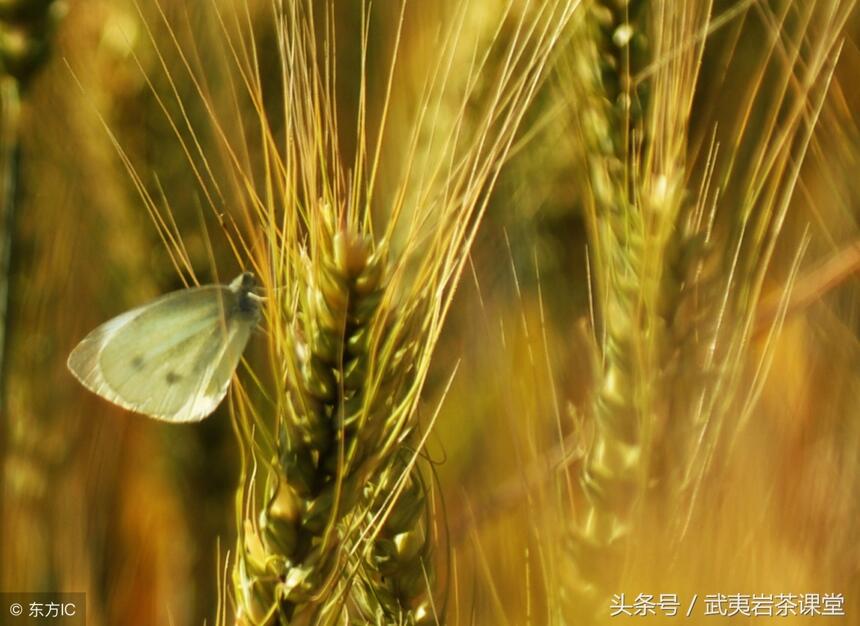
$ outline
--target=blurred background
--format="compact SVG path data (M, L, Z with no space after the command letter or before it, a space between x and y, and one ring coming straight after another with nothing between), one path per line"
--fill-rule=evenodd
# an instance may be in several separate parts
M0 3L0 53L4 58L2 138L4 218L3 337L0 387L2 476L0 507L0 588L4 591L86 591L90 625L212 624L226 555L234 547L238 451L226 409L196 426L172 426L129 414L84 391L65 368L66 355L91 328L124 310L183 285L140 195L170 209L201 282L213 282L212 257L223 280L237 269L196 182L195 168L224 168L225 159L209 110L219 111L225 133L239 132L243 110L232 94L241 77L224 41L221 3L20 0ZM581 143L565 77L578 58L560 41L556 68L542 85L493 194L439 346L426 392L429 412L457 362L460 366L427 446L446 516L448 545L439 547L439 568L448 584L448 624L562 624L563 589L577 585L565 561L577 559L567 537L583 504L571 496L589 439L588 406L600 366L592 341L593 312ZM703 497L670 547L660 529L675 521L672 511L650 511L637 523L620 593L739 593L835 592L845 594L845 623L860 624L860 233L860 130L860 15L851 6L836 38L841 48L765 279L758 331L749 339L749 366L734 384L756 398L733 419L730 453L723 451L702 480ZM782 120L781 73L793 67L791 44L817 36L809 22L826 21L837 2L715 2L711 14L725 19L706 34L688 129L688 187L695 196L703 173L715 167L722 194L719 220L731 222L770 119ZM410 113L418 105L423 76L434 59L434 26L457 4L447 0L406 10L388 132L408 138ZM361 39L359 3L336 3L338 112L345 154L354 149ZM371 21L367 66L370 118L379 117L401 11L398 3L378 3ZM269 2L238 0L239 11L255 34L265 107L279 108L279 49ZM473 2L462 28L477 45L495 36L503 1ZM794 297L777 332L770 333L777 303L801 249ZM382 161L381 187L400 174L399 156L390 147ZM209 161L187 154L177 136L197 142ZM785 33L785 47L767 48L773 32ZM663 449L660 463L672 465L672 449ZM195 83L185 69L186 62L206 83ZM747 128L742 142L735 141L738 124ZM721 144L718 158L707 156L714 143ZM229 184L219 202L230 205ZM765 354L767 371L755 368Z

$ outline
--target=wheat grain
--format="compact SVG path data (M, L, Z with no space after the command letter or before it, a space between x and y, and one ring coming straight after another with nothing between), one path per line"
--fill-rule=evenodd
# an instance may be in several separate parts
M445 65L460 43L457 22L470 7L463 5L427 84L419 120L406 144L403 180L389 197L382 234L375 236L370 204L374 199L379 154L371 154L362 119L353 177L344 175L336 136L332 86L313 35L311 3L286 6L280 16L289 115L288 126L294 138L284 156L273 144L271 171L283 172L288 180L271 185L297 213L254 200L248 222L259 221L269 242L259 266L275 266L274 282L286 292L267 307L270 352L276 380L274 428L250 405L242 427L263 483L258 490L251 481L240 510L242 534L233 579L240 623L332 623L347 616L383 623L426 623L445 618L432 612L433 563L423 483L416 468L402 462L416 429L418 403L434 348L491 188L573 5L559 1L512 18L512 45L505 50L497 84L478 86L466 73L465 84L451 86ZM449 133L418 146L438 101L452 95L459 100ZM462 113L478 97L484 112L477 123ZM328 6L324 19L331 19L334 4ZM421 152L421 169L412 161Z

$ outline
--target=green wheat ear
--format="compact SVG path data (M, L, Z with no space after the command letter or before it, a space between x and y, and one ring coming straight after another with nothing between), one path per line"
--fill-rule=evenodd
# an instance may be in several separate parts
M642 330L641 307L643 260L643 220L634 187L633 140L644 143L642 117L646 94L642 84L633 87L634 63L644 63L646 51L645 2L618 3L593 1L581 16L573 38L575 97L579 112L579 128L585 143L585 165L592 204L591 233L594 244L596 281L599 291L601 332L606 336L602 346L602 369L591 412L594 424L594 437L582 468L580 480L587 504L570 540L575 570L565 592L569 615L592 615L619 577L618 565L622 563L632 512L640 493L644 455L642 445L641 379L637 357Z
M335 228L330 217L326 220L316 248L298 276L303 281L293 338L293 360L283 373L292 392L286 410L287 428L265 489L266 506L261 510L258 533L246 538L245 576L236 581L247 613L257 621L274 612L290 619L297 609L312 602L336 567L341 554L335 525L355 507L365 475L358 471L362 459L367 455L365 430L374 407L365 406L370 328L379 307L384 270L381 255L373 255L369 239L349 230Z
M298 277L301 283L290 352L292 356L283 371L289 393L282 421L284 427L276 458L271 465L264 490L264 502L256 525L247 526L235 582L243 613L259 624L277 614L283 624L302 615L337 613L340 606L320 600L342 583L337 578L348 560L346 539L378 493L366 486L390 488L391 457L405 432L402 409L414 393L416 343L406 311L380 313L388 275L382 249L375 249L369 237L337 224L332 212L325 207Z
M259 384L260 398L239 393L237 426L243 442L243 489L238 509L240 535L232 582L239 624L430 623L445 619L432 610L434 577L429 559L432 537L425 484L415 464L419 401L436 345L488 201L486 197L510 151L519 124L540 83L575 2L556 0L533 10L500 18L514 27L510 48L493 39L487 47L505 50L488 93L478 92L473 76L486 70L483 60L459 41L462 23L471 9L459 4L446 31L445 54L433 61L418 117L404 141L392 144L407 160L385 166L404 169L390 191L376 191L384 137L368 140L363 101L358 113L359 143L354 163L346 164L339 150L327 34L317 40L315 2L285 3L279 16L290 51L283 51L288 101L287 143L276 146L281 131L266 132L273 176L265 198L253 197L245 215L254 232L241 242L254 251L258 276L288 288L283 298L270 299L266 309L271 387ZM448 63L462 53L472 69L451 86ZM397 75L394 61L381 114L384 123ZM449 98L459 113L443 121L436 115ZM424 149L433 159L425 166L416 155ZM425 128L433 128L427 147L422 145ZM261 113L261 124L270 131L268 119ZM324 4L332 17L335 3ZM364 21L370 5L361 4ZM472 103L482 112L473 116Z
M356 583L353 589L353 599L362 618L369 624L388 624L418 626L429 626L438 622L439 618L434 602L435 570L433 559L434 538L433 534L431 509L428 505L429 491L418 466L411 464L411 454L404 448L365 490L365 498L371 505L366 510L362 524L372 538L360 553L361 559ZM395 499L390 501L392 493Z

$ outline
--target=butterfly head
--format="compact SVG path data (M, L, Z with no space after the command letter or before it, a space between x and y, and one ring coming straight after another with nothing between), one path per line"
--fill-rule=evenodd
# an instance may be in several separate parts
M240 314L256 318L260 318L260 304L261 298L252 291L258 287L257 279L252 272L243 272L229 284L229 288L237 295L238 299L237 307Z

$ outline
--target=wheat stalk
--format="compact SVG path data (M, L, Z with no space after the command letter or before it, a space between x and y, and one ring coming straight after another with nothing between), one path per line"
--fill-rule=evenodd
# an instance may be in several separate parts
M22 105L30 81L47 60L50 45L65 6L60 2L35 2L31 0L13 0L0 5L0 483L4 488L0 493L0 542L9 546L22 529L32 528L41 530L25 536L33 539L32 551L40 553L41 557L30 561L22 552L12 551L0 571L0 583L10 584L13 578L31 584L48 575L57 575L52 569L51 547L43 538L50 519L45 503L53 473L65 458L65 446L57 442L61 428L56 422L37 418L38 413L24 414L7 397L19 394L28 386L7 363L19 364L18 350L28 342L22 331L33 313L14 291L26 270L16 264L15 247L21 221L18 212L22 197L21 153Z
M282 374L296 394L288 399L278 458L272 463L279 473L268 475L258 529L247 532L237 575L237 585L244 607L264 606L267 614L276 608L281 620L293 620L297 606L313 604L342 561L337 525L352 511L360 498L364 482L373 474L372 456L376 443L385 439L384 427L393 425L383 417L401 402L401 389L413 373L408 366L415 346L393 344L391 336L375 337L373 331L385 273L382 258L373 256L367 242L349 231L335 232L334 216L322 213L319 236L306 263L306 283L300 287L297 322L291 342L295 356ZM381 355L391 355L383 376L367 384L371 369L370 356L379 362ZM246 610L253 623L265 623L268 617ZM251 545L258 541L267 556L254 554Z
M643 425L640 402L643 386L638 341L643 328L640 304L643 275L644 219L636 199L635 147L647 144L648 138L643 135L642 110L645 105L641 88L632 83L635 68L630 63L642 64L646 37L642 1L616 7L604 2L592 2L582 15L572 41L577 48L574 79L581 89L580 129L586 145L585 168L593 201L589 214L601 308L602 359L603 367L593 409L595 433L582 469L582 485L588 501L573 542L579 570L569 591L569 613L586 615L595 613L604 593L617 578L617 564L623 562L624 547L633 508L642 489ZM605 564L599 570L593 566L597 563Z
M237 163L236 177L247 197L237 248L248 250L269 294L266 309L272 387L264 391L269 403L241 395L237 408L243 440L253 460L239 510L241 534L233 579L240 624L333 623L351 616L380 623L427 623L445 618L432 612L432 567L422 484L412 459L419 400L435 346L491 189L574 3L555 2L518 13L509 10L499 20L511 23L509 39L502 40L500 28L489 45L501 49L497 82L478 84L477 75L488 68L488 53L473 60L475 67L454 90L448 71L452 50L461 46L459 25L471 7L462 4L443 43L443 54L430 71L414 128L401 154L406 155L401 182L387 198L382 228L375 225L373 208L390 88L383 104L380 136L374 141L366 136L364 90L360 99L356 156L347 174L338 140L330 58L322 54L332 27L334 3L319 9L309 2L277 7L289 142L285 148L277 145L264 112L260 110L269 183L266 195L250 194L249 177ZM438 101L451 93L462 99L446 133L434 136L424 145L427 129L438 123ZM481 113L474 117L463 114L478 93ZM389 549L407 536L411 547ZM253 66L247 70L249 85L255 82ZM423 166L412 161L420 151ZM365 34L370 21L362 13Z
M434 547L438 542L434 529L434 509L427 505L432 496L417 465L413 465L413 456L404 450L398 454L366 491L370 504L361 525L370 538L365 548L356 554L361 558L355 565L357 577L352 592L352 601L356 607L355 623L362 620L368 624L381 625L428 625L438 623L443 615L441 598L434 598L436 567L434 559Z
M3 165L0 183L0 226L2 230L0 237L0 408L4 400L6 340L9 304L13 238L16 230L16 204L19 193L18 187L20 164L19 130L22 89L46 60L51 38L62 14L62 2L34 2L30 0L14 0L0 5L0 105L2 109L2 119L0 123L0 161Z
M592 410L593 433L580 475L586 501L572 539L575 568L568 612L594 620L604 611L607 598L622 581L624 564L629 561L631 535L642 530L643 520L666 520L666 511L690 510L691 472L697 489L727 428L735 439L743 425L729 416L738 394L758 297L756 284L766 270L787 196L776 190L776 179L797 179L797 160L788 168L789 154L798 149L801 162L827 80L827 60L845 14L842 6L811 46L816 63L806 69L810 78L792 104L797 112L811 102L810 124L801 132L800 118L788 116L787 134L793 139L772 143L767 133L758 148L759 163L775 164L774 170L760 169L764 177L746 189L746 207L734 214L742 220L725 247L713 249L721 191L729 184L724 177L716 190L717 148L713 142L702 156L705 165L696 173L690 159L690 116L704 45L712 32L749 8L742 3L714 19L708 2L693 7L677 3L593 3L574 39L579 51L571 81L579 88L568 95L576 107L584 154L586 202L598 313L596 327L601 372ZM665 535L674 551L684 532L675 527ZM774 42L790 8L774 16ZM761 236L751 241L745 231L750 223L759 223ZM656 547L645 552L653 559L660 557ZM766 355L756 366L760 371L768 366ZM792 106L783 101L774 105L774 111ZM812 20L798 30L802 39ZM746 396L745 413L755 398ZM701 179L690 189L694 173Z

